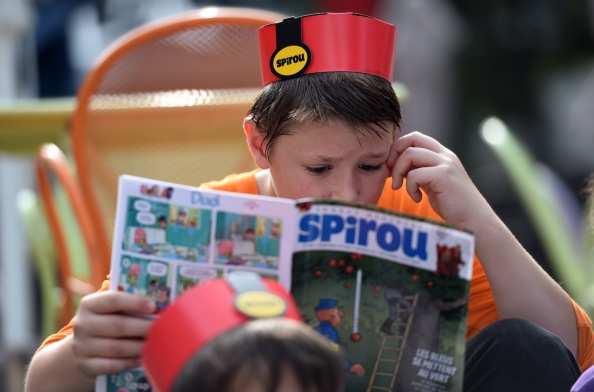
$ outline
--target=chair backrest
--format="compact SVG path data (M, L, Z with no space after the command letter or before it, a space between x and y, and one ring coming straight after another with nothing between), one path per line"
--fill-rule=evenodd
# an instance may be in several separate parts
M242 129L242 121L261 86L257 42L257 29L263 25L281 20L285 16L274 12L245 8L221 7L206 7L157 20L131 31L106 50L85 80L79 92L72 122L73 151L84 196L89 206L93 222L101 227L96 231L103 245L104 259L109 260L114 219L118 175L128 174L192 185L222 177L227 174L254 168Z
M90 217L88 208L84 200L78 182L66 157L56 144L48 143L41 146L36 156L35 165L38 188L52 238L58 264L57 268L63 299L63 304L60 319L61 325L65 325L74 315L79 298L99 289L108 272L109 265L100 260L98 250L99 246Z

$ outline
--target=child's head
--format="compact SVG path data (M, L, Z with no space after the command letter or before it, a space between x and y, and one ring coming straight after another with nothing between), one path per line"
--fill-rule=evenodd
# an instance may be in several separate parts
M244 273L235 271L222 279L212 280L191 288L180 296L162 312L151 328L144 344L142 359L142 364L154 388L162 392L172 391L239 392L255 391L312 392L339 391L342 381L342 363L337 354L322 336L303 323L298 309L292 297L277 281L262 278L254 273ZM293 389L288 389L287 385L293 385Z
M229 331L215 339L202 348L198 354L193 356L180 373L172 389L176 392L192 391L219 392L336 392L341 390L344 371L336 353L320 334L302 323L288 319L262 319L249 322Z
M262 169L269 169L269 178L260 177L258 185L261 194L296 199L306 197L336 199L374 203L379 199L389 172L385 164L391 145L400 126L401 116L399 103L391 82L396 34L394 26L373 18L350 13L335 14L327 13L286 19L281 22L264 26L259 30L260 60L264 87L252 106L244 123L249 146L257 166Z

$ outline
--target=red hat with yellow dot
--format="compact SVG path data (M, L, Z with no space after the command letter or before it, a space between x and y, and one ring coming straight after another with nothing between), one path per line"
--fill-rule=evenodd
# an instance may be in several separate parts
M261 69L263 85L312 73L341 71L366 73L378 76L392 82L394 54L397 32L395 26L372 17L354 13L324 13L287 18L280 22L266 25L258 30Z
M300 314L291 295L275 280L263 278L254 273L232 272L224 278L212 280L189 289L161 313L150 329L143 348L141 362L151 384L157 390L163 392L170 390L177 376L188 360L206 344L218 336L229 330L253 319L281 317L302 321Z

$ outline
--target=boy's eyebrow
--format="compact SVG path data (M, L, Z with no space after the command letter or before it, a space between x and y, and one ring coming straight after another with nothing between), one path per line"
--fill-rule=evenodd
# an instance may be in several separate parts
M388 154L385 152L377 152L369 155L369 158L375 159L376 158L386 158Z
M312 158L322 162L325 163L339 162L344 159L342 158L337 158L324 155L313 155ZM383 159L387 158L387 153L385 152L375 152L364 157L364 158L369 159L378 159L382 158Z
M340 161L343 159L341 158L335 158L327 156L321 155L316 155L318 156L314 156L314 159L318 160L324 163L328 163Z

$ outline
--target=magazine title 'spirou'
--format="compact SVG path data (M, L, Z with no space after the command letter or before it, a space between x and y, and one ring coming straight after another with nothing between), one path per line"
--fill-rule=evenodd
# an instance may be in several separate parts
M261 68L263 85L312 73L337 71L367 73L381 77L391 82L392 78L395 45L397 32L395 26L372 17L354 13L323 13L287 18L280 22L263 26L258 32Z
M290 294L276 281L263 278L254 273L235 272L222 279L215 279L190 289L180 297L162 313L152 326L145 343L142 356L142 364L151 383L158 391L169 391L178 375L190 357L201 349L204 345L225 332L253 319L258 319L280 317L302 321L300 314Z

